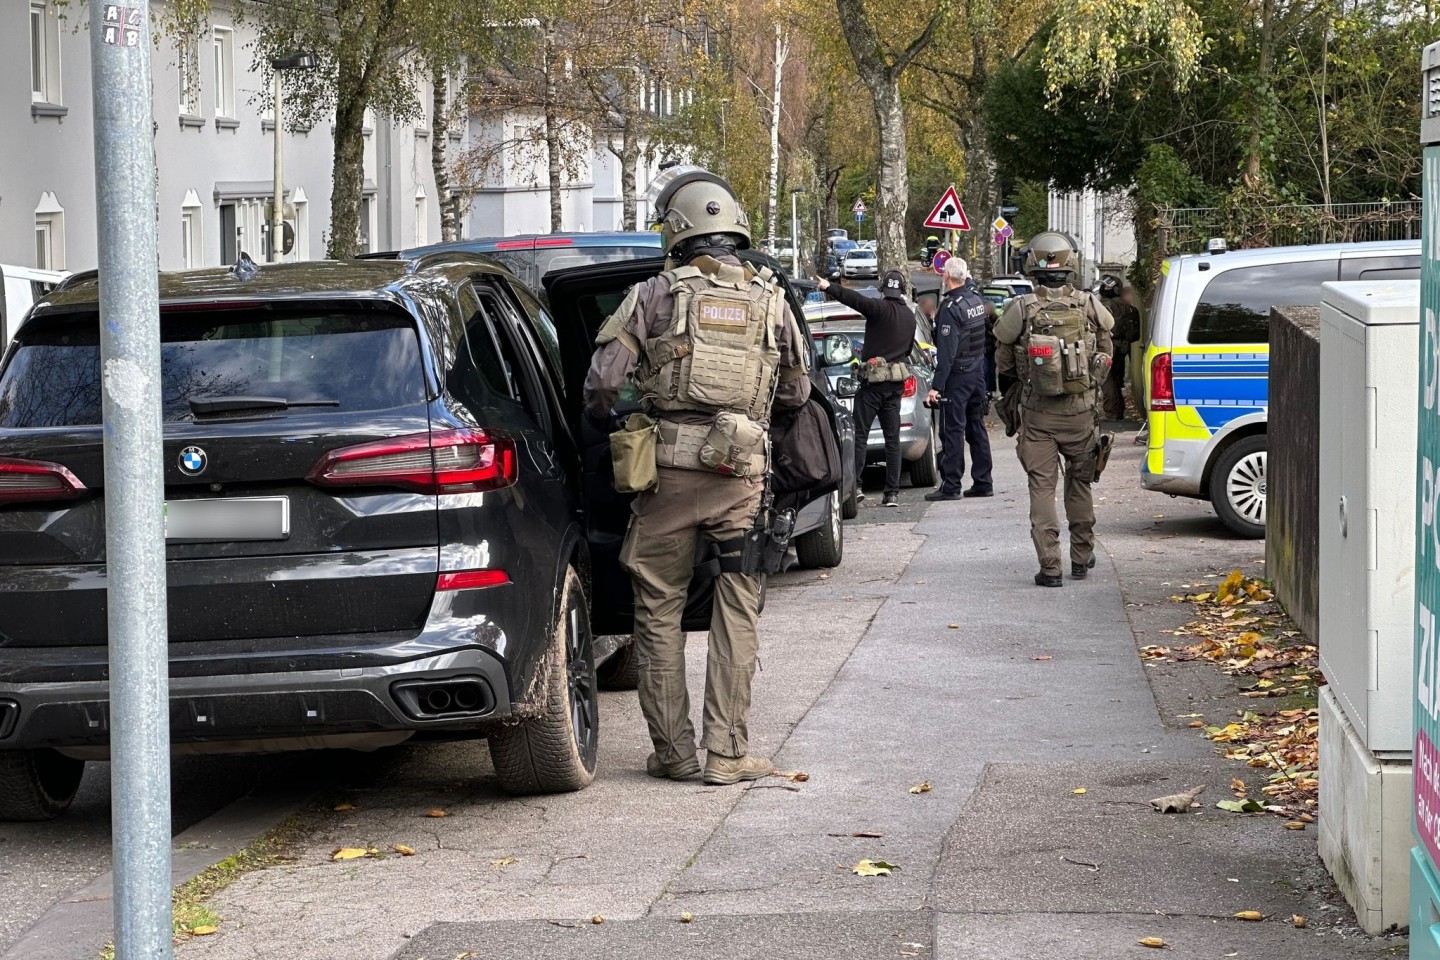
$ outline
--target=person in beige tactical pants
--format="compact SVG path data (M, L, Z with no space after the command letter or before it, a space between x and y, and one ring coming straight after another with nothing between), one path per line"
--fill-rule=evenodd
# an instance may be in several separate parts
M671 168L651 187L667 253L680 266L632 288L601 330L584 389L586 413L594 419L607 419L624 384L633 378L645 410L656 421L656 486L638 495L620 559L633 581L640 703L654 748L646 769L654 777L682 780L700 772L686 676L682 620L700 537L719 543L721 552L713 602L702 726L706 783L729 784L770 775L771 761L748 754L751 687L758 655L759 577L742 565L743 540L760 511L768 462L768 423L771 407L798 407L808 398L810 386L799 328L777 285L740 262L734 251L750 244L746 216L723 179L693 168ZM722 420L743 428L719 451L712 440Z
M1099 388L1108 373L1113 349L1111 334L1114 319L1094 295L1069 285L1076 253L1067 236L1047 230L1032 239L1025 268L1036 284L1036 293L1015 298L996 325L997 371L1003 384L1021 380L1020 425L1017 454L1028 476L1031 532L1040 567L1033 581L1041 587L1062 587L1062 558L1056 497L1063 462L1065 511L1068 522L1072 579L1085 579L1095 564L1093 484L1099 435L1096 414ZM1051 365L1059 356L1081 357L1073 368ZM1046 370L1058 370L1062 375L1051 384L1060 390L1047 389ZM1054 329L1046 326L1052 319L1058 324Z

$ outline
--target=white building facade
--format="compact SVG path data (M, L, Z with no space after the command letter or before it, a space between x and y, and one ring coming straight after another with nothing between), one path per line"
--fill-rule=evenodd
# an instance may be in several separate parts
M264 102L272 74L252 64L252 34L218 2L185 70L177 46L167 37L151 48L160 267L169 270L233 263L241 250L262 263L269 253L268 209L273 195L274 123ZM92 99L87 5L46 0L0 0L0 263L72 271L92 269L97 261ZM367 122L360 251L406 249L440 240L440 201L434 185L428 116L414 122ZM294 214L295 243L286 260L323 258L329 233L334 128L323 122L310 129L284 131L283 185ZM515 155L476 194L462 223L463 237L549 232L549 205L545 158ZM564 230L618 230L622 211L619 164L602 144L593 144L585 171L564 189ZM468 148L472 137L493 133L480 124L454 123L446 149L454 156ZM642 196L651 171L636 171Z
M1051 190L1048 203L1048 227L1073 237L1078 245L1082 261L1081 282L1088 286L1096 281L1101 268L1127 268L1137 258L1137 244L1133 216L1133 205L1123 192L1101 193L1091 190L1063 193Z

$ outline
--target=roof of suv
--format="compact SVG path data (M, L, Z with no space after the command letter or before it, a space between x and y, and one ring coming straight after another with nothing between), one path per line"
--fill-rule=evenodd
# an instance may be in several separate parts
M159 273L159 297L165 302L342 298L395 294L411 283L424 284L429 277L457 272L506 273L503 267L487 257L450 251L444 254L400 260L314 261L257 265L257 272L248 280L237 279L227 267ZM96 304L99 294L98 271L75 274L40 302L35 309L76 309Z
M1281 262L1288 260L1306 260L1350 256L1371 255L1376 253L1419 250L1421 240L1390 240L1247 248L1235 249L1219 254L1204 252L1178 254L1173 258L1183 262L1206 260L1222 261L1228 263L1236 261Z

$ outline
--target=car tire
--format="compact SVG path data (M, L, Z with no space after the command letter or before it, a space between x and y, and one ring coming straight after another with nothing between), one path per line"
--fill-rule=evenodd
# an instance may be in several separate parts
M832 492L827 498L824 519L819 527L795 538L796 553L799 566L808 569L837 567L843 559L843 527L841 515L842 510L839 491Z
M1267 438L1265 433L1244 437L1227 447L1215 461L1209 476L1209 493L1215 511L1225 526L1241 537L1258 540L1266 535L1266 492Z
M910 463L909 467L912 486L919 488L927 488L934 487L938 481L938 466L936 429L932 423L930 438L925 451L920 458Z
M496 731L488 740L491 757L502 788L510 794L525 795L573 792L588 786L593 781L598 751L599 722L596 672L586 599L578 575L571 568L566 574L560 605L560 616L540 670L545 672L538 716Z
M857 479L856 488L856 492L851 494L849 497L842 501L841 513L844 520L851 520L857 518L859 511L859 483Z
M70 758L48 749L0 751L0 822L33 822L53 819L70 806L78 790L84 771L85 761Z
M627 691L637 689L639 684L639 657L633 637L621 646L619 650L596 669L599 689L611 691Z

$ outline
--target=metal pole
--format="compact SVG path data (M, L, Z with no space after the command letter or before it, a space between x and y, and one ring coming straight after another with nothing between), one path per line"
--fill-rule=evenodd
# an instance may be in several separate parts
M281 261L283 254L283 209L284 205L283 170L283 106L282 69L277 66L272 66L274 77L274 157L273 162L274 198L272 210L269 262L276 263Z
M166 960L171 957L170 778L165 558L156 218L148 5L91 4L92 72L97 210L109 652L115 949L118 960Z
M791 190L792 202L792 277L799 278L799 248L800 240L798 232L797 199L797 191Z

